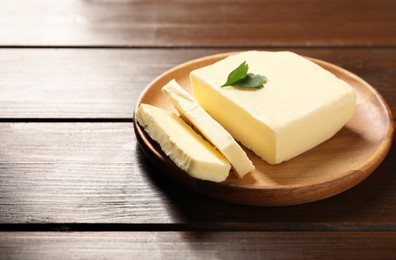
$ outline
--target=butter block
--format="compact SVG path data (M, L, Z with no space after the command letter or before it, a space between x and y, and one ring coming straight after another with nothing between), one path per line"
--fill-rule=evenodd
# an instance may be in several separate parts
M161 89L170 99L182 117L184 119L197 130L228 159L234 169L239 177L242 177L249 172L253 171L255 168L253 164L248 157L245 152L230 134L201 107L195 99L178 84L175 80L172 80Z
M198 100L199 104L235 138L261 158L271 164L276 164L290 159L314 147L335 135L352 117L355 109L356 97L351 86L320 66L301 56L291 52L281 52L249 51L230 56L214 64L195 70L190 73L193 96ZM231 87L221 88L220 86L226 82L228 75L245 60L249 66L249 73L259 74L267 77L268 81L262 89L252 90Z
M140 126L142 126L149 136L159 144L163 152L180 168L185 171L191 176L195 178L217 182L224 181L228 176L231 166L224 156L198 134L186 123L179 117L175 114L167 111L161 108L146 104L141 104L136 113L136 119Z

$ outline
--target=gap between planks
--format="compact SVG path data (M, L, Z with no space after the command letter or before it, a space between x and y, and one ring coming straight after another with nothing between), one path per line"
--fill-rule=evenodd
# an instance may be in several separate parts
M0 118L0 123L131 123L133 122L133 118Z
M296 224L287 229L283 229L277 226L276 224L271 227L265 226L260 228L254 225L240 225L236 228L235 225L222 225L217 223L209 225L191 224L150 223L141 224L143 223L120 224L114 223L71 223L57 224L53 223L33 224L27 224L20 223L16 224L0 224L0 232L121 232L140 231L145 232L156 231L160 232L179 231L199 231L222 232L307 232L386 232L396 232L396 224L375 225L369 224L349 225L336 225L332 226L320 224L302 224L304 223Z

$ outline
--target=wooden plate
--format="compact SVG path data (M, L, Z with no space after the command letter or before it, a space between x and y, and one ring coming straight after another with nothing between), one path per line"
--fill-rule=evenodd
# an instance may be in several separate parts
M357 94L357 107L353 118L334 137L311 150L293 159L278 165L269 165L260 159L247 149L245 149L248 155L256 166L256 170L242 179L237 178L231 173L226 181L219 183L194 179L178 168L168 157L164 155L159 147L134 120L135 133L140 144L146 154L158 167L165 174L181 185L207 196L225 201L239 204L268 206L293 205L317 201L340 193L354 186L369 176L382 161L390 148L393 136L393 119L389 108L385 101L375 89L359 77L337 66L320 60L308 58L352 85ZM230 55L230 52L196 59L178 66L164 73L147 86L138 100L136 108L142 103L150 104L171 110L175 110L167 97L162 94L161 87L174 78L190 92L189 75L190 71L213 63Z

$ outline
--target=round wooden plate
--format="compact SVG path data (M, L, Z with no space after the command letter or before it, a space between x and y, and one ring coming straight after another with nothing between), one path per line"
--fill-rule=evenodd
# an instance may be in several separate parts
M138 141L146 154L158 167L165 174L181 185L207 196L225 201L239 204L267 206L296 205L320 200L340 193L354 186L369 176L382 161L390 148L393 136L393 119L389 108L385 101L375 89L359 77L337 66L320 60L308 58L347 82L353 87L357 94L357 104L354 116L334 137L311 150L286 162L276 165L269 165L247 149L244 149L256 167L255 171L240 179L231 172L226 181L219 183L194 179L178 168L167 156L163 154L160 148L144 131L134 119L135 133ZM162 94L161 89L167 82L174 78L190 92L189 73L193 70L213 63L226 57L232 53L227 53L200 58L180 65L162 74L146 87L137 102L136 109L141 103L145 103L176 111L166 96Z

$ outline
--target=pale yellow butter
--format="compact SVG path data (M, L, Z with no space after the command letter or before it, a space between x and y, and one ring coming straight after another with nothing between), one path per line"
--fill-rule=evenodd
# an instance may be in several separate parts
M354 112L356 100L355 92L346 82L339 79L333 74L307 59L292 52L275 52L251 51L237 54L226 58L212 65L195 70L190 75L193 94L203 108L239 141L269 163L273 164L288 160L312 148L333 136L350 120ZM268 80L264 88L256 90L248 90L229 87L223 88L219 87L225 83L230 72L239 66L245 60L249 66L249 72L266 76Z
M206 141L178 116L161 108L146 104L141 104L136 113L136 120L150 136L154 140L158 143L165 154L180 168L185 171L190 175L195 178L217 182L224 181L228 176L231 166L221 153L218 152L211 144Z
M210 142L225 156L234 168L238 176L242 177L249 172L253 171L255 168L243 149L241 147L229 133L205 111L192 96L183 89L175 80L172 80L161 89L170 99L184 119L192 125Z

